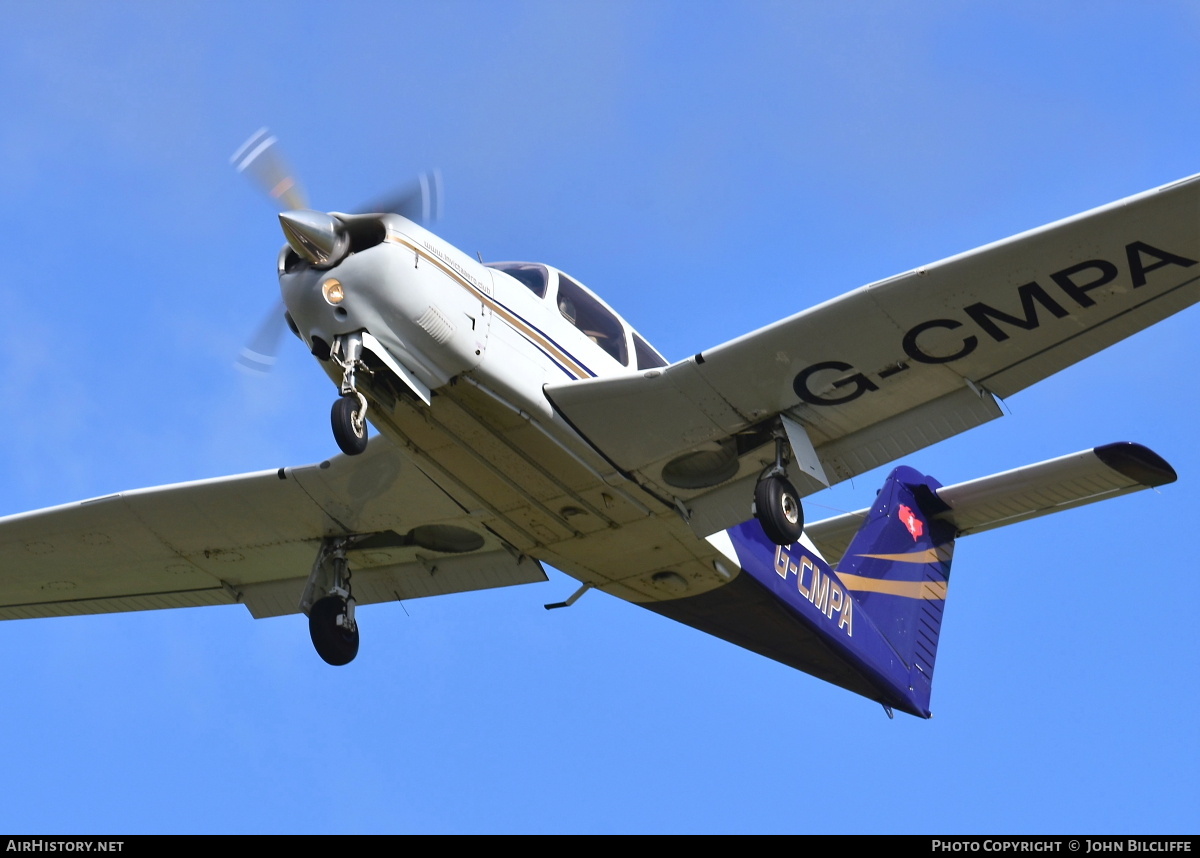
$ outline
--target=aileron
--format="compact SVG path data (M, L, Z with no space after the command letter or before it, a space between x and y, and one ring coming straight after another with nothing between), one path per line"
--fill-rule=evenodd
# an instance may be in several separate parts
M238 601L236 595L227 588L219 586L212 588L126 595L121 597L53 600L34 603L0 605L0 620L29 619L179 608L199 607L234 604Z

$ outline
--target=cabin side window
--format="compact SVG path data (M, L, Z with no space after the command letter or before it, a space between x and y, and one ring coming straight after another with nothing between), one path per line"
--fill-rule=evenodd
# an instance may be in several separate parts
M636 332L632 333L637 369L641 370L667 366L668 362Z
M561 314L577 328L619 362L628 366L628 349L624 329L618 318L582 287L560 272L558 276L558 307Z
M499 263L487 263L486 267L501 271L513 277L524 285L539 298L544 298L547 290L548 272L546 268L534 263L497 262Z

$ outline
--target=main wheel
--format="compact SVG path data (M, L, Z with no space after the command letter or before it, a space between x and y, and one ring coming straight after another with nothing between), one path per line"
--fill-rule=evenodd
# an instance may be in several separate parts
M311 606L309 614L310 637L319 656L330 665L339 666L347 664L355 658L359 648L359 633L357 628L349 630L337 624L338 616L346 612L346 601L338 596L326 596Z
M358 455L366 449L368 439L365 416L358 416L359 402L358 397L352 394L341 397L334 402L331 413L331 421L334 437L340 449L349 456Z
M755 515L769 539L777 545L785 546L795 543L800 537L803 531L803 513L799 495L789 480L781 476L771 476L758 482L755 488Z

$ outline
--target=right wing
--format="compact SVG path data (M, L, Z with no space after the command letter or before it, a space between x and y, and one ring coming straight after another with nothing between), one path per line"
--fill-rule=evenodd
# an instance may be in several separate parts
M539 562L516 553L453 501L382 437L376 437L360 457L337 456L319 464L125 492L0 519L0 620L243 602L256 618L299 612L299 601L323 537L367 535L350 553L355 600L363 604L547 580Z
M872 469L1001 415L996 398L1008 396L1200 300L1200 179L1198 175L859 289L661 370L548 385L545 394L571 425L614 464L690 508L693 530L707 534L747 519L754 480L771 457L769 428L781 414L808 435L795 451L803 466L790 469L793 481L803 495Z

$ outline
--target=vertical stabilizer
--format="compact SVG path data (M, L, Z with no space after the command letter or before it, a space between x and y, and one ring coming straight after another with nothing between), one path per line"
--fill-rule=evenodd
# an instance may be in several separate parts
M927 709L946 597L955 533L953 526L933 517L948 508L935 494L941 484L909 467L898 467L890 474L836 570L845 587L908 666L912 693L923 708Z

